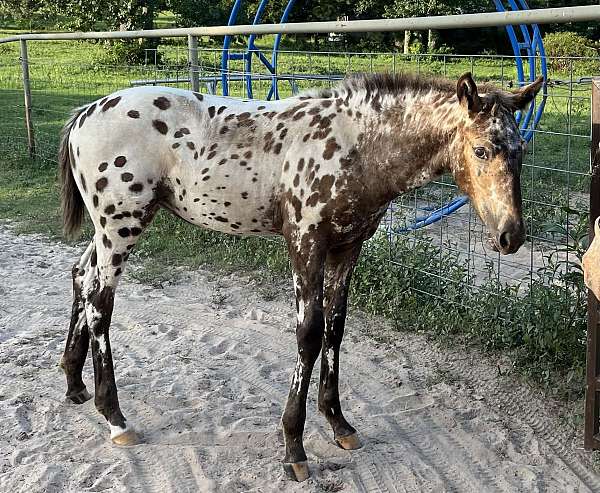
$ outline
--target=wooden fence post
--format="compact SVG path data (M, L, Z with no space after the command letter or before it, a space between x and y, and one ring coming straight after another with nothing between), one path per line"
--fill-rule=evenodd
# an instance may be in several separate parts
M591 291L588 291L588 297L587 353L585 418L584 439L584 449L600 449L600 403L599 399L600 385L600 339L598 301ZM590 193L590 210L589 237L591 242L594 236L594 224L596 219L600 214L600 77L592 80L592 100L591 115L592 137L590 153L591 172Z
M188 35L188 47L189 55L190 73L190 77L191 87L192 91L199 92L199 78L198 55L198 38L192 35Z
M25 119L28 141L28 153L31 158L35 157L35 147L34 132L32 120L31 109L32 109L28 58L26 41L22 39L20 41L20 57L22 72L23 89L24 93L25 115Z

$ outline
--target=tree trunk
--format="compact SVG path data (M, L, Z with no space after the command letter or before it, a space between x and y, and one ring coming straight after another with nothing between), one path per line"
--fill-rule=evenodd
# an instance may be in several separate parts
M428 53L434 53L436 48L437 42L437 32L429 28L428 33L428 38L427 49Z
M411 35L411 31L405 29L404 34L404 40L403 53L405 54L409 54L410 48Z

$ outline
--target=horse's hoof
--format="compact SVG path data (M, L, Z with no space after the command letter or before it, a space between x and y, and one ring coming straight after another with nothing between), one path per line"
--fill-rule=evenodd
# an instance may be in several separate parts
M301 462L293 463L283 463L284 470L288 477L293 480L298 482L302 482L308 479L310 475L309 472L308 463L305 461Z
M347 436L341 437L334 439L339 447L345 450L354 450L359 449L363 446L359 439L357 432Z
M113 444L120 446L130 446L139 444L141 441L140 437L132 430L128 430L111 438Z
M68 399L72 402L76 404L82 404L91 399L92 395L88 392L86 388L85 388L80 391L75 393L69 394L66 395Z

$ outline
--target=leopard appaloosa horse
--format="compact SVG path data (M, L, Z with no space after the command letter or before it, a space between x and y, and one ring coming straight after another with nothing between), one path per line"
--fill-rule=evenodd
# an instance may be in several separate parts
M479 90L468 72L455 83L425 78L376 74L352 76L333 88L310 91L288 99L271 102L237 100L164 87L144 87L122 90L76 110L64 128L60 152L65 232L71 235L79 229L86 208L96 231L93 239L72 271L74 296L70 328L62 361L67 380L67 397L79 404L90 398L82 379L82 368L91 341L95 379L95 405L109 423L113 443L127 445L139 440L120 410L113 368L109 330L116 287L132 249L161 206L189 223L221 232L240 235L284 235L292 265L297 312L297 358L282 422L285 439L284 468L292 478L301 481L309 477L303 441L307 394L312 368L321 353L319 408L332 427L335 441L346 450L360 447L356 431L343 416L338 393L339 351L344 329L350 278L364 241L374 234L391 200L449 171L488 228L494 248L504 254L514 253L525 240L520 184L523 144L513 112L527 106L542 86L542 78L511 94L487 85Z

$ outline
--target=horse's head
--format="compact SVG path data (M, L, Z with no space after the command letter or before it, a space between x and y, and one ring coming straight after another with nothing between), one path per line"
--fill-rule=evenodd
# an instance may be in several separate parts
M486 226L490 236L490 242L493 248L503 254L515 253L523 243L525 238L525 229L522 214L522 205L520 183L520 175L525 143L521 137L514 115L515 111L524 109L533 100L543 84L542 77L514 93L495 90L480 95L470 73L461 76L457 84L457 94L463 116L459 125L451 169L456 182L461 190L468 195L475 209Z
M600 300L600 223L599 225L600 218L597 218L594 227L595 234L593 240L583 257L582 263L584 274L584 280L586 285L594 294Z

